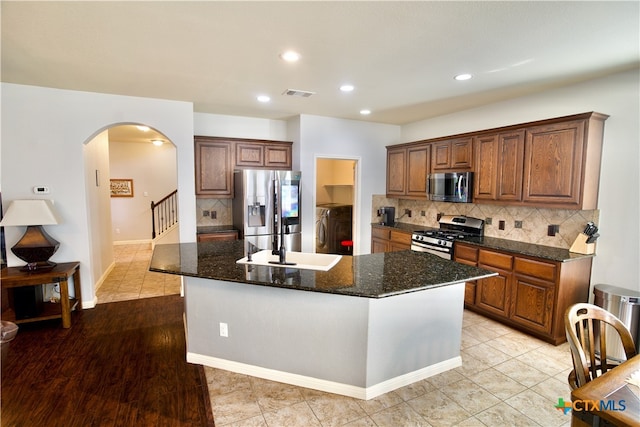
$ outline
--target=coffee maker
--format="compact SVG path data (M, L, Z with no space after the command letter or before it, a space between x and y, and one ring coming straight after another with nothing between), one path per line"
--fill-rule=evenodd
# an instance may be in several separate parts
M394 226L395 222L395 207L380 207L377 212L378 216L382 218L379 224L387 226Z

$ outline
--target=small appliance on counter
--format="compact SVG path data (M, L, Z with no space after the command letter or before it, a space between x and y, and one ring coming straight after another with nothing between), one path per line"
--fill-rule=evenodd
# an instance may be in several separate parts
M395 222L395 207L380 207L377 212L378 216L382 218L379 224L387 226L394 226Z

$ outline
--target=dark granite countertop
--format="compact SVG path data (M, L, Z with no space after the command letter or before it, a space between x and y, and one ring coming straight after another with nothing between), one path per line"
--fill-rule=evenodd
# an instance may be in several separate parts
M353 256L343 256L337 265L328 271L319 271L267 266L252 266L236 264L237 260L245 256L245 244L243 240L229 241L168 244L155 246L150 266L151 271L210 279L259 285L371 298L381 298L438 287L469 280L496 275L489 271L443 259L434 255L409 251L392 252Z
M593 256L595 254L581 254L571 252L567 249L541 245L505 239L483 236L485 237L469 238L461 241L480 247L510 252L516 254L528 256L559 262L566 262ZM421 230L434 229L431 227L402 223L397 223L392 227L387 227L413 233L412 232ZM381 226L375 223L371 225Z
M209 234L222 233L232 231L237 231L237 229L232 225L220 225L216 226L198 226L196 230L196 234Z

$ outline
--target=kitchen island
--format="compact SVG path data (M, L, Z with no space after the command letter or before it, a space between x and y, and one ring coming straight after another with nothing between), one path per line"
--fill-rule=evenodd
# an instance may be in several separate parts
M488 277L496 273L442 259L433 255L408 251L344 257L329 271L302 270L275 266L240 265L235 262L245 256L245 242L237 241L159 245L155 247L149 270L184 276L187 361L263 378L363 399L369 399L461 365L460 351L465 281Z

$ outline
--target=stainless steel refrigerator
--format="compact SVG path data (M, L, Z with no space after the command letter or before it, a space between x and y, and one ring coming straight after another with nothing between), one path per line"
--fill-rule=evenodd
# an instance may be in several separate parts
M232 206L234 227L240 230L241 238L252 245L252 251L271 249L277 255L283 243L287 251L301 251L301 189L300 185L301 173L297 171L263 170L239 170L234 172L235 195Z

